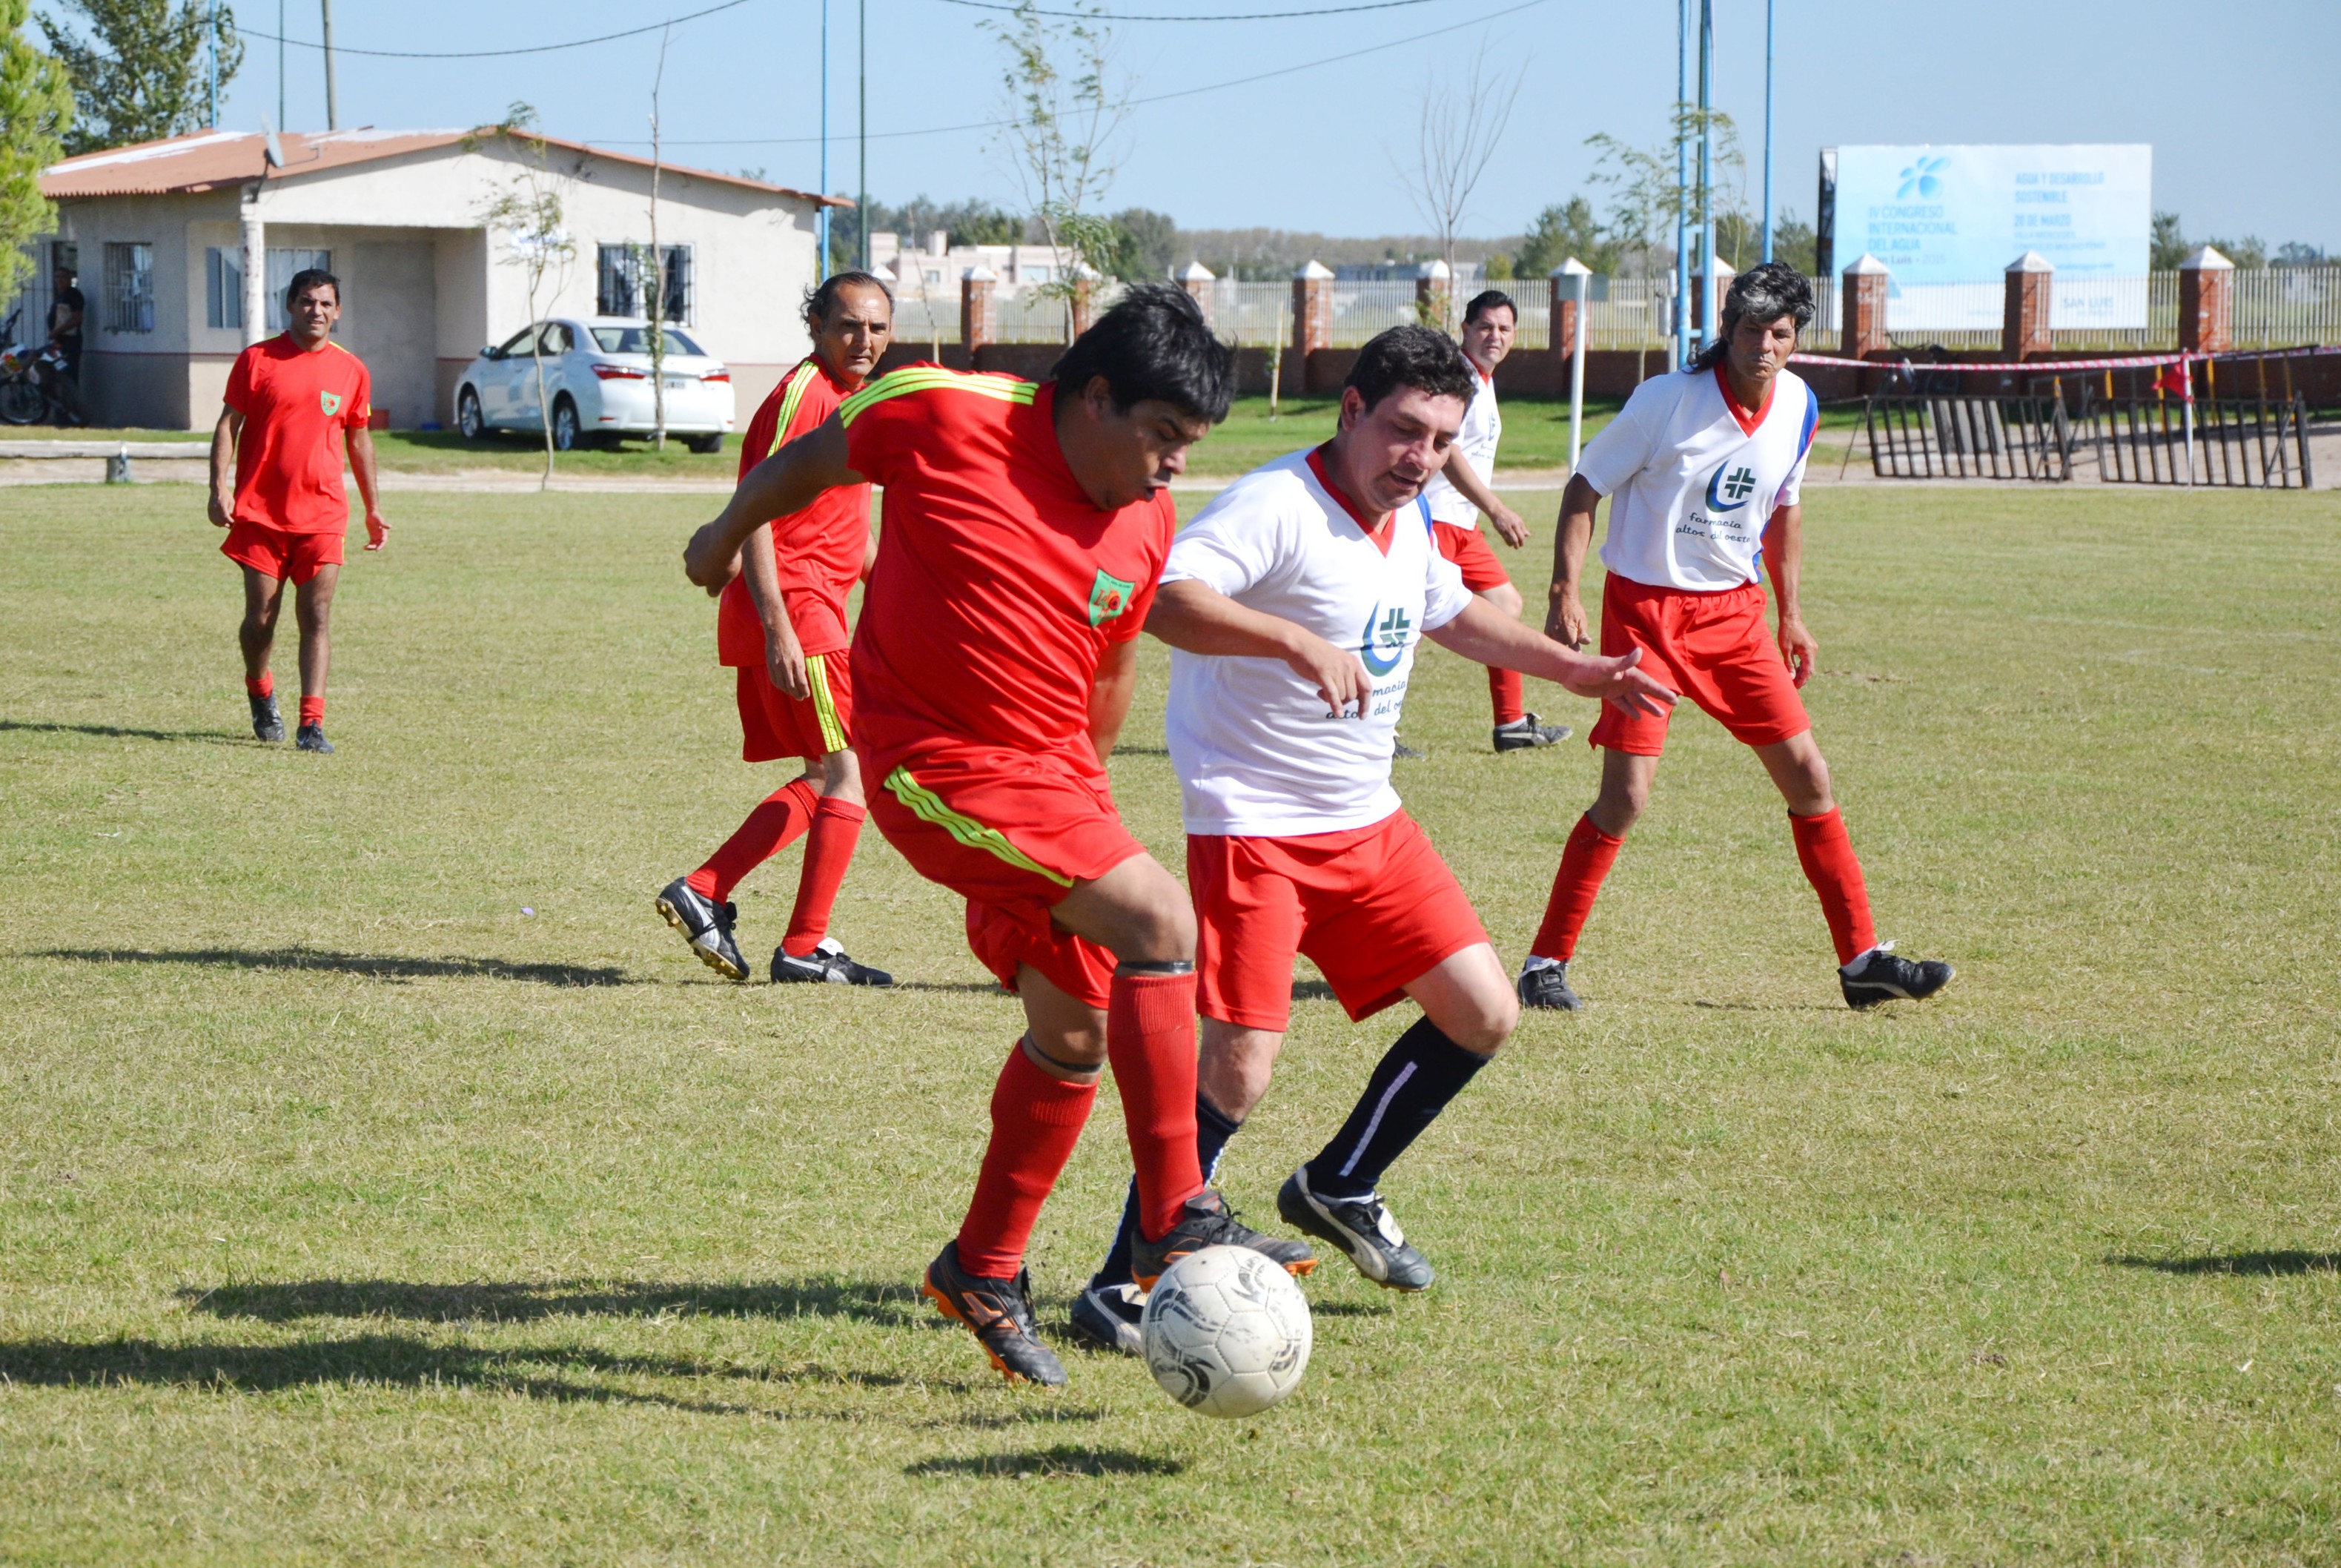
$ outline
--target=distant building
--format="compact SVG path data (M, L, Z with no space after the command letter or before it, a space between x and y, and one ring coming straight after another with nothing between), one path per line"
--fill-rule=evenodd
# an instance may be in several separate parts
M1002 293L1015 293L1028 286L1061 282L1078 263L1071 249L1041 245L947 245L947 235L940 230L929 234L922 247L905 249L899 233L872 230L870 238L870 261L892 279L897 300L947 302L956 309L961 279L978 265L991 270Z
M361 131L264 135L215 130L68 158L43 173L41 190L59 205L58 232L35 242L36 274L25 299L27 335L45 319L53 264L71 266L88 302L83 390L95 422L199 430L215 420L230 366L242 346L283 328L282 294L294 271L322 265L344 279L345 302L336 337L369 364L375 408L397 427L451 423L454 379L477 351L526 326L530 305L512 234L488 228L481 214L523 174L523 145L493 131ZM660 175L659 239L667 262L666 313L730 365L741 419L810 347L798 307L815 274L814 217L821 206L850 204L742 177L667 165ZM651 164L639 157L547 137L547 179L563 204L563 234L575 250L536 300L536 315L645 315Z

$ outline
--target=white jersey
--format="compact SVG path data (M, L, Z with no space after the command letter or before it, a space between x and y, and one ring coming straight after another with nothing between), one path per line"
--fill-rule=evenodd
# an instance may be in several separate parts
M1420 509L1409 504L1370 527L1330 486L1317 451L1290 454L1240 478L1209 504L1174 540L1161 582L1198 581L1251 609L1287 619L1338 645L1357 651L1374 684L1367 714L1331 717L1319 692L1280 658L1197 654L1173 649L1166 724L1169 749L1181 785L1185 830L1193 834L1292 837L1372 825L1400 809L1389 778L1396 730L1420 638L1459 614L1472 601L1456 566L1436 551Z
M1478 384L1464 416L1457 439L1449 451L1448 464L1467 463L1483 484L1492 485L1502 424L1491 375L1472 365ZM1442 474L1434 475L1423 490L1422 498L1431 520L1466 528L1477 528L1480 514Z
M1784 369L1776 378L1764 408L1748 417L1728 394L1719 365L1711 372L1674 372L1646 380L1635 389L1621 413L1584 450L1579 471L1599 493L1611 498L1607 535L1599 555L1607 569L1646 585L1708 593L1755 583L1763 533L1776 509L1797 502L1818 419L1818 400L1801 378Z

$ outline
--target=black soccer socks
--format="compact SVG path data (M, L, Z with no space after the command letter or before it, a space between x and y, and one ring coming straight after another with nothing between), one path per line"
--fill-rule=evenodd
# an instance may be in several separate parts
M1402 1034L1378 1064L1358 1103L1339 1133L1306 1167L1310 1187L1321 1194L1336 1197L1360 1196L1377 1191L1382 1174L1438 1115L1489 1059L1456 1044L1425 1017Z

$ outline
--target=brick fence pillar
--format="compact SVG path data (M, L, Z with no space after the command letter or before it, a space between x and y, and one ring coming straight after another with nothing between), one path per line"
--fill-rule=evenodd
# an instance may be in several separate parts
M1210 285L1215 281L1214 275L1199 261L1192 261L1178 275L1178 280L1186 292L1194 299L1208 324L1211 317Z
M1579 278L1590 276L1590 269L1572 255L1550 274L1551 293L1549 349L1557 360L1565 364L1573 354L1580 325L1578 315L1577 292Z
M1862 358L1888 348L1887 310L1889 273L1884 263L1867 252L1846 266L1841 275L1842 321L1841 354L1849 358Z
M1292 285L1292 337L1282 375L1282 392L1288 395L1298 395L1308 391L1308 362L1310 352L1330 347L1333 273L1313 259L1296 271Z
M961 282L961 341L971 369L974 365L977 350L997 339L997 320L994 293L996 275L990 268L980 265L964 273Z
M2006 267L2004 281L2003 355L2014 362L2046 354L2053 348L2052 324L2053 265L2036 252L2028 250Z
M2205 245L2181 262L2179 271L2179 346L2184 351L2195 354L2224 353L2232 346L2232 308L2233 263L2214 248Z
M1418 267L1415 282L1416 305L1418 320L1438 322L1443 328L1454 308L1451 271L1443 260L1435 259Z

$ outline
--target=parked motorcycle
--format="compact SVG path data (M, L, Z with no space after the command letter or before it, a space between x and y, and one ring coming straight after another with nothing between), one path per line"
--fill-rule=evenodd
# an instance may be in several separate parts
M22 315L21 307L0 324L0 422L21 425L46 423L61 425L81 422L72 414L63 394L65 364L64 354L53 342L35 348L16 341L16 328Z

